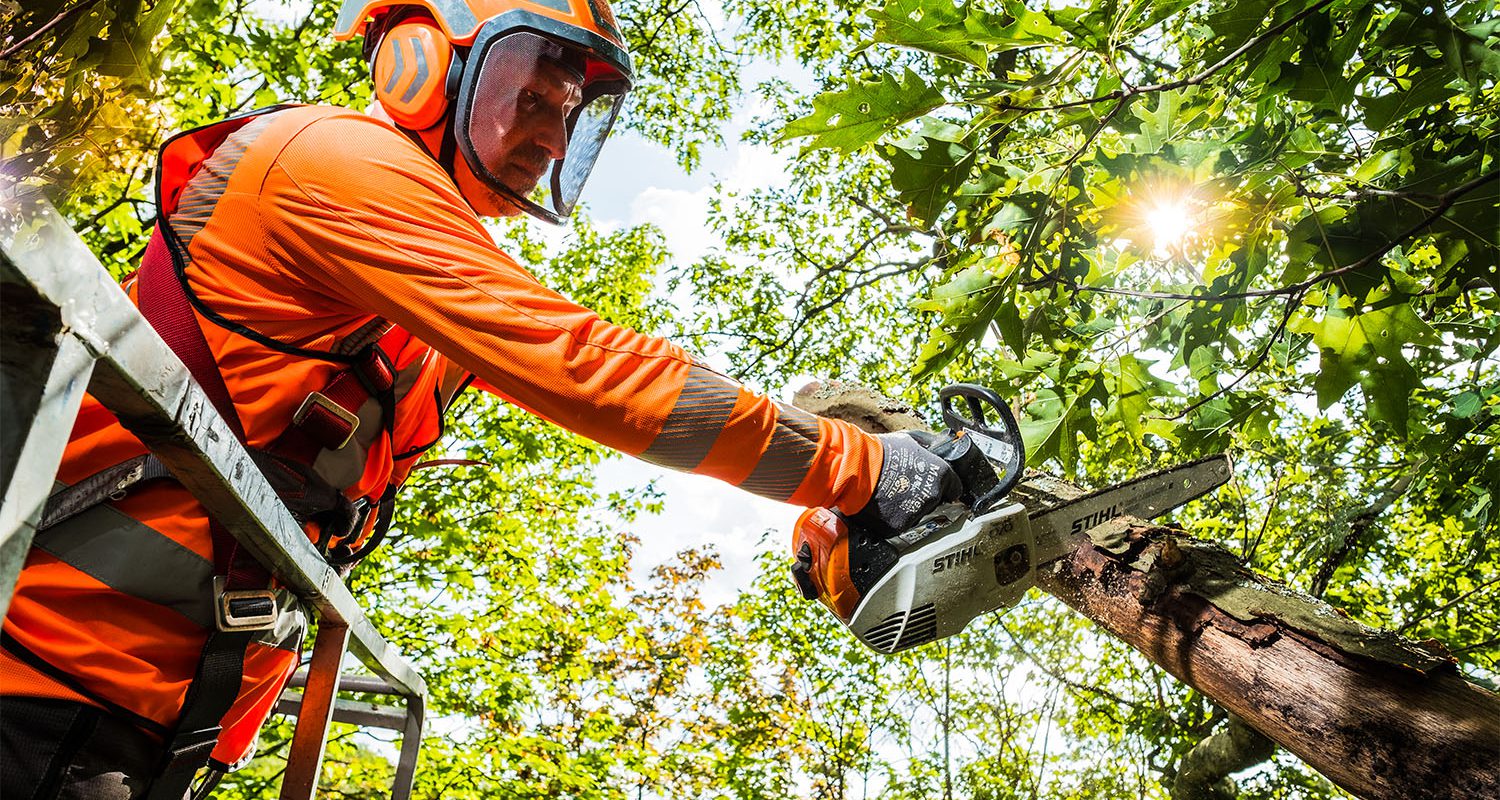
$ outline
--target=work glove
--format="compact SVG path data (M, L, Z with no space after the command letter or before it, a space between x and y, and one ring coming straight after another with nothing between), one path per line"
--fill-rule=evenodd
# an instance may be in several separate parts
M847 622L860 595L850 576L850 526L882 540L910 529L941 503L958 498L962 491L961 479L948 463L929 449L943 437L925 432L903 432L877 436L883 448L883 465L869 502L846 521L829 509L810 509L799 518L793 533L792 547L795 560L791 573L803 596L820 600Z
M961 480L948 462L930 450L943 438L937 434L924 431L912 431L877 435L883 450L882 468L871 498L863 508L850 517L851 522L857 527L885 538L908 530L940 504L958 498L962 492Z

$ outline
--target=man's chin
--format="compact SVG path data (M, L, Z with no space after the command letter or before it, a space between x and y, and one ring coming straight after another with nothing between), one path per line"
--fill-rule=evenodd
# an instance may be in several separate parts
M458 188L465 199L479 217L511 217L522 213L523 209L511 198L506 194L495 190L480 180L465 165L458 170Z

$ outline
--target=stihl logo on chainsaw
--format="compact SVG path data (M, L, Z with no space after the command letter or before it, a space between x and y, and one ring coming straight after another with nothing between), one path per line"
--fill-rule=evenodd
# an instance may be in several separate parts
M934 559L932 573L934 574L970 563L976 552L977 545L972 544L967 547L945 554Z
M1102 510L1088 514L1074 520L1071 526L1071 533L1078 534L1088 530L1123 513L1120 507L1117 503Z

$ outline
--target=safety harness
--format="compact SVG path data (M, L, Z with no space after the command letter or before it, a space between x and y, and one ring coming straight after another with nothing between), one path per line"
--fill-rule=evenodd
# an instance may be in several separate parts
M347 447L360 425L358 410L372 397L378 402L386 436L393 434L395 368L377 341L391 326L377 318L343 345L357 347L349 366L336 374L322 390L310 393L293 416L291 425L266 449L246 447L252 458L298 522L320 524L318 548L331 565L347 570L378 546L389 528L397 485L390 483L380 497L352 500L313 471L311 464L322 450ZM225 768L209 762L221 731L220 723L239 693L246 649L258 633L276 627L280 609L270 575L218 521L210 521L215 573L213 606L215 624L206 641L176 727L167 735L164 755L147 796L148 800L181 800L200 769L211 766L209 776L193 795L205 794ZM184 364L243 446L248 438L186 292L185 276L175 263L161 227L152 236L137 274L139 311ZM153 453L111 466L49 496L37 534L106 501L121 499L129 489L145 482L173 477ZM378 515L374 529L362 546L354 547L372 509ZM25 660L37 667L49 666L34 656ZM44 671L67 679L68 675L53 667ZM90 692L82 692L98 702L105 702Z

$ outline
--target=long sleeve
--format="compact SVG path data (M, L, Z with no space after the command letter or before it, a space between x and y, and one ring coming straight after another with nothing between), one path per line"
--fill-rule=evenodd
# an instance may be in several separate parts
M400 325L479 378L477 384L544 418L608 446L665 466L714 476L762 496L803 505L825 505L852 512L867 502L880 467L881 449L875 438L843 422L820 418L760 396L696 362L676 345L608 322L539 283L527 270L498 248L442 170L411 141L378 121L350 113L319 119L290 140L267 174L258 206L268 249L281 268L353 313L376 313Z

